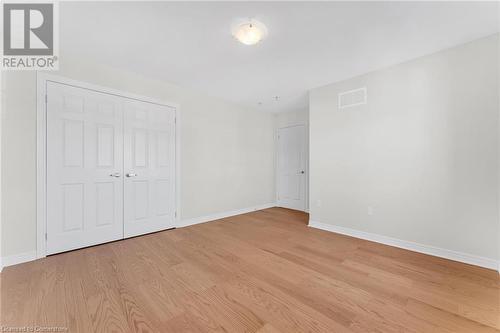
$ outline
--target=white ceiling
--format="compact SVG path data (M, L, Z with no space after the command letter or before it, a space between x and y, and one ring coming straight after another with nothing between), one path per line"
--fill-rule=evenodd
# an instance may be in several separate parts
M88 57L115 67L126 69L238 103L248 107L276 112L308 108L307 93L309 89L351 77L470 41L498 31L498 14L496 2L300 2L121 2L96 3L92 2L66 3L60 5L61 55L72 53ZM243 17L255 18L265 23L270 33L267 39L253 47L236 42L229 33L233 20ZM274 101L272 96L280 96L279 102Z

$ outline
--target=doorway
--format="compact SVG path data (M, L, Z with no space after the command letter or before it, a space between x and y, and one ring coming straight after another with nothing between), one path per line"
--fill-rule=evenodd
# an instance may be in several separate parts
M308 157L307 150L306 125L296 125L277 129L277 205L281 207L303 211L307 211L307 161Z
M176 107L130 97L101 89L48 80L45 83L46 150L45 239L45 250L39 256L57 253L176 227L176 174L177 170Z

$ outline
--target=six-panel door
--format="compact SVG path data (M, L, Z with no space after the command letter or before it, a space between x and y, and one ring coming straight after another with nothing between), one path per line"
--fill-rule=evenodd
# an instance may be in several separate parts
M47 86L47 254L51 254L120 239L127 237L174 227L175 210L175 109L168 107L48 81Z
M47 254L60 252L123 238L123 181L121 177L123 166L123 121L121 101L118 97L56 83L48 82L47 87Z
M305 129L303 125L279 128L278 133L277 172L278 182L278 206L300 210L305 210L305 183L306 179L305 174L306 170L305 137Z
M175 109L166 106L132 100L127 100L124 105L125 124L124 128L125 176L124 236L129 237L174 227L175 213Z

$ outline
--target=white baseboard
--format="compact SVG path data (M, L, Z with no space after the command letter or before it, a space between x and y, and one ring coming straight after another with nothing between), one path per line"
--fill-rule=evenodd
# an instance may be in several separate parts
M208 222L220 219L238 215L269 208L275 207L277 205L274 203L269 203L267 204L259 205L251 207L230 211L223 212L210 215L193 218L182 220L177 224L177 227L184 227L197 224Z
M464 263L482 267L499 271L500 274L500 262L494 259L474 255L446 249L399 239L381 235L338 226L310 220L308 225L311 227L336 233L350 236L400 248L412 251L452 260Z
M268 208L275 207L275 203L269 203L232 211L224 212L206 216L183 220L176 226L183 227L187 226L211 221L233 216L247 213ZM22 253L15 255L3 257L0 257L0 273L4 267L5 267L22 263L35 260L37 259L37 255L36 251L32 251L28 252Z
M30 251L22 253L14 255L8 256L7 256L0 258L0 271L5 267L6 267L34 260L37 259L36 251Z

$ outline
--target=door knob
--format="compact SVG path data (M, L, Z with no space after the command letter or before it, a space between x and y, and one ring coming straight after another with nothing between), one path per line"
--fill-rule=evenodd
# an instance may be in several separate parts
M138 175L134 173L127 173L126 176L130 178L131 177L135 177Z
M111 177L116 177L117 178L121 177L121 174L117 172L115 173L110 174Z
M301 174L305 174L305 171L300 171Z

